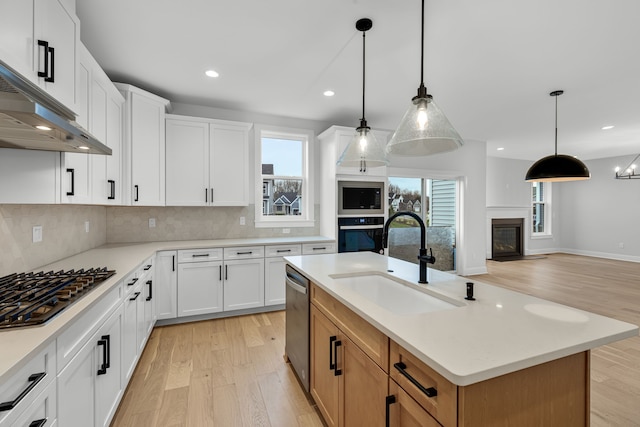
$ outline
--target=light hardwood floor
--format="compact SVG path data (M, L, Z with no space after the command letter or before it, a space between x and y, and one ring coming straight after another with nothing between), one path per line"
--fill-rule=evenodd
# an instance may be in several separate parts
M268 313L156 328L152 334L111 426L252 426L323 426L311 400L305 395L288 365L283 361L285 312ZM543 259L502 262L488 261L489 275L471 276L472 280L494 284L635 324L640 324L640 264L561 254L552 254ZM592 350L591 413L591 427L640 426L640 336Z

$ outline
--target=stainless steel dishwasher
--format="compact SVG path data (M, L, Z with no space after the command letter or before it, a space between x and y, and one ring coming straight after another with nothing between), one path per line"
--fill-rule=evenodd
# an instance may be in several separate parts
M310 351L309 332L309 303L310 283L308 279L303 275L290 266L286 264L286 335L285 352L293 368L306 391L309 392L309 355Z

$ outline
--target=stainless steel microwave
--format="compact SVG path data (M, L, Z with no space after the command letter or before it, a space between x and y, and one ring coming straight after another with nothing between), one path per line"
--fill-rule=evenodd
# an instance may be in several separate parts
M384 215L384 182L362 181L338 181L338 215Z

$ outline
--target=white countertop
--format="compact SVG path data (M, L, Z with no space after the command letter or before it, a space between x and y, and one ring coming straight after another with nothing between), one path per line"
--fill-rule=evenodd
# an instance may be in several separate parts
M584 351L609 343L638 335L638 326L458 276L431 269L428 270L428 285L417 284L419 272L418 265L374 253L349 253L285 257L287 262L329 293L457 386L464 386ZM373 272L392 276L456 304L458 307L433 312L413 314L399 314L381 306L380 298L366 298L332 276L337 275L358 275L367 272ZM467 281L474 282L476 301L465 301ZM389 308L399 303L391 296L385 296Z
M24 365L31 355L42 349L84 311L90 307L121 280L158 251L240 246L318 243L333 242L335 240L317 236L309 237L261 238L178 241L143 243L108 244L41 267L33 271L52 271L98 267L106 267L112 270L116 270L116 274L98 286L85 296L75 302L45 324L31 327L0 330L0 382Z

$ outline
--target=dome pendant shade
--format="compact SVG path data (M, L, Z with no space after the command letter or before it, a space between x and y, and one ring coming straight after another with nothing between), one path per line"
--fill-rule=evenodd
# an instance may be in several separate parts
M374 167L385 166L389 163L386 157L384 145L377 140L365 122L365 126L358 127L353 137L342 154L337 163L338 165L350 167L360 167L361 171L365 172L367 167Z
M367 18L362 18L356 22L356 29L362 32L363 39L362 76L362 118L354 136L350 141L337 162L337 166L359 167L361 172L366 172L368 167L373 167L386 166L389 162L386 154L385 145L376 139L367 123L365 116L365 35L368 30L372 28L372 21Z
M456 150L463 145L463 140L429 94L424 97L414 97L401 122L387 146L387 153L402 156L424 156Z
M590 178L590 173L585 164L575 157L559 154L561 155L551 155L543 158L534 163L528 170L525 180L528 182L559 182L566 181L585 180Z
M529 169L526 174L525 181L530 182L558 182L584 180L590 179L591 175L586 165L578 159L569 155L557 154L558 137L557 102L558 96L563 94L563 90L557 90L550 93L550 96L555 97L555 154L543 158L535 162Z

